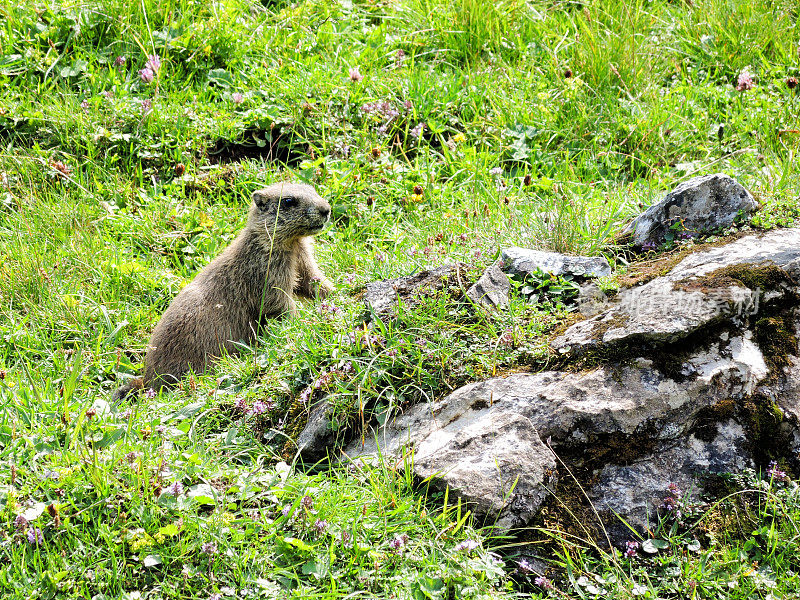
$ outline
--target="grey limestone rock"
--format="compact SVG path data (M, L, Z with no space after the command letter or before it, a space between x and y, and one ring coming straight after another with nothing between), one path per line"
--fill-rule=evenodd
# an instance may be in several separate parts
M723 173L693 178L679 185L661 201L653 205L629 224L623 234L632 235L633 243L640 247L648 245L659 245L665 241L665 236L672 224L679 220L683 222L683 228L694 234L731 226L739 214L748 214L757 208L757 203L751 194L735 180Z

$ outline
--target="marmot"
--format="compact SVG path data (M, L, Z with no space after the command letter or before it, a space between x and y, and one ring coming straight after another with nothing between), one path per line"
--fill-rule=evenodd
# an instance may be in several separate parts
M114 398L122 398L135 388L156 389L172 387L188 371L200 372L224 352L237 353L237 342L250 343L265 320L296 311L295 295L308 298L325 297L334 287L322 273L314 257L311 236L320 232L329 220L331 206L310 186L302 184L278 183L253 193L246 227L220 255L202 270L173 300L154 329L146 350L144 376L117 390Z

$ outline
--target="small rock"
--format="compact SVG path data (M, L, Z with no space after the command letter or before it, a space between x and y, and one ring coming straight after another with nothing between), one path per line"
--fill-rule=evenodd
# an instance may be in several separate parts
M611 269L607 260L603 257L572 256L558 253L540 251L516 247L512 247L503 250L501 256L502 270L512 275L527 275L538 269L556 275L571 275L581 277L603 277L611 274Z
M461 286L467 266L461 263L452 265L445 265L429 270L425 270L413 275L369 283L366 286L365 301L368 309L364 319L370 321L374 315L380 318L392 318L399 298L409 307L413 307L416 303L416 296L420 294L431 294L451 286Z
M325 457L329 448L334 440L334 433L331 427L331 413L333 408L327 399L323 399L312 407L305 427L296 439L299 452L305 460L314 461L319 460Z
M509 302L510 283L508 278L499 267L497 262L488 267L476 283L467 290L466 294L471 300L477 304L491 308L504 308L508 306Z
M681 220L686 233L695 235L717 229L731 226L739 213L748 214L757 208L757 203L750 193L732 178L721 173L693 178L679 185L660 202L650 207L625 228L623 235L632 235L634 244L639 247L662 244L672 224Z

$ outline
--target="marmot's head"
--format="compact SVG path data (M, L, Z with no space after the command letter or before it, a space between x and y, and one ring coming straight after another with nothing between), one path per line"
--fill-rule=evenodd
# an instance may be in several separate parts
M252 195L252 203L249 214L249 226L255 225L258 230L264 230L270 238L287 241L318 233L324 228L330 216L331 208L327 201L320 197L313 187L304 184L284 183L278 183L256 191Z

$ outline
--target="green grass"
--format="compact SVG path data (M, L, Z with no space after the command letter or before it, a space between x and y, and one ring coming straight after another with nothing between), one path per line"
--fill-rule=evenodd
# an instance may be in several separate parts
M369 418L442 396L470 380L547 366L546 337L570 315L558 303L534 306L515 296L507 314L478 314L455 294L438 294L349 339L360 323L364 283L454 261L466 262L472 279L508 244L624 258L614 239L625 221L691 175L725 171L749 186L764 207L745 227L766 228L798 223L798 90L785 81L799 75L797 6L789 2L546 2L447 0L140 2L102 1L0 4L0 589L8 598L209 598L212 594L274 597L508 597L527 593L585 598L597 596L591 585L613 597L714 597L740 598L796 595L797 496L794 484L734 481L738 493L713 509L699 509L700 524L666 522L653 535L669 544L655 555L626 558L539 525L529 538L496 539L464 510L410 477L407 465L304 469L296 461L295 438L305 418L301 395L330 399L340 442ZM273 323L256 346L166 395L109 405L111 390L139 372L148 335L173 296L238 233L252 190L283 178L312 182L334 207L334 224L317 238L320 263L337 287L329 309L307 302L297 319ZM545 541L553 560L546 573L559 590L547 590L515 565ZM162 65L150 83L138 75L154 53ZM738 75L746 68L756 77L753 90L736 91ZM244 412L257 401L272 407L260 416ZM27 533L42 528L44 544L28 544ZM177 497L161 493L177 481L185 488ZM31 518L27 530L13 523L23 512ZM465 539L478 542L473 550L455 550Z

